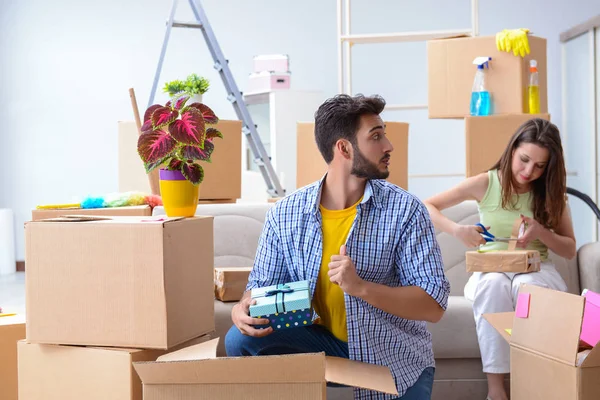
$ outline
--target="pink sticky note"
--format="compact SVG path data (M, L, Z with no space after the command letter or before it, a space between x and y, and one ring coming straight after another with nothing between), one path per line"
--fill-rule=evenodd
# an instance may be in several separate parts
M519 293L518 296L516 308L515 313L516 317L521 318L528 318L529 311L530 297L530 293Z

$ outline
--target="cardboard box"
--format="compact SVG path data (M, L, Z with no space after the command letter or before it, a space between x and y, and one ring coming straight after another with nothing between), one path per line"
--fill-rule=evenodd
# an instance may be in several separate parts
M269 327L269 326L276 330L307 326L312 324L312 314L311 299L308 280L292 282L281 285L274 285L261 288L256 288L252 289L251 294L252 299L256 300L255 304L249 306L250 316L257 318L266 318L270 320L270 324L257 326L261 329Z
M134 367L142 380L144 400L228 400L233 399L256 400L319 400L326 399L326 382L331 382L374 390L398 396L394 380L388 367L326 356L322 353L270 356L226 358L215 358L219 338L160 357L154 362L135 362Z
M246 288L252 267L215 267L214 274L215 296L218 299L222 301L237 301L241 300Z
M54 218L67 215L87 215L110 216L152 216L152 208L146 204L142 206L113 207L109 208L85 209L77 208L55 209L36 209L32 210L32 221L36 221L42 219Z
M529 60L537 59L539 74L540 113L548 113L547 82L546 39L529 35L530 54L524 58L505 52L497 50L495 36L470 37L434 40L427 42L428 62L428 102L429 118L463 118L470 115L470 103L473 83L477 66L472 63L475 58L481 56L488 56L492 58L486 71L486 86L492 97L493 114L519 114L529 112L526 92L529 79Z
M242 125L241 121L229 120L220 120L214 127L221 131L224 137L215 139L215 150L211 157L212 163L201 162L205 175L204 179L200 186L199 195L199 200L228 199L236 199L241 197L241 189ZM142 162L137 152L138 132L134 121L119 121L118 126L118 169L119 191L123 192L130 191L138 191L150 193L149 181Z
M546 120L550 120L550 114L512 114L508 115L498 115L482 117L465 117L466 151L466 173L467 177L474 176L487 171L499 160L503 152L509 143L511 138L520 126L527 121L534 118L541 118Z
M466 259L466 268L467 272L511 272L526 273L540 271L541 260L539 252L535 250L507 250L505 251L494 251L488 252L468 251L465 253Z
M321 179L327 170L327 165L317 147L314 134L314 123L305 123L299 122L297 125L297 166L296 187L300 188ZM391 162L389 168L390 174L387 180L392 183L406 190L408 189L408 140L409 124L401 122L386 122L386 134L394 148L391 154Z
M0 399L5 400L17 400L18 387L17 368L17 342L25 338L26 332L24 315L18 315L14 316L6 316L0 318Z
M213 265L213 217L198 217L182 219L161 217L114 217L106 220L82 222L48 222L52 220L30 222L25 225L26 245L26 283L27 341L31 343L62 344L167 349L214 330Z
M600 345L593 348L582 362L578 362L579 341L584 307L584 297L524 284L519 289L519 300L526 299L525 311L520 318L514 313L506 313L484 314L484 318L510 343L511 371L511 399L516 400L534 399L577 400L596 400L600 392Z
M146 350L35 344L29 344L21 340L18 344L19 386L19 400L26 400L130 400L142 400L142 383L133 367L132 362L151 361L164 354L165 350ZM185 343L185 347L206 341L210 337L204 336Z

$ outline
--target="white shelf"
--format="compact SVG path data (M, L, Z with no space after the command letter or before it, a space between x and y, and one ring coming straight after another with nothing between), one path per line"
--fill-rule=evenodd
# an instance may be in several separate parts
M402 42L414 42L445 38L464 36L471 36L472 32L471 28L467 29L451 30L423 31L382 34L358 34L342 35L340 36L341 40L355 44L389 43Z

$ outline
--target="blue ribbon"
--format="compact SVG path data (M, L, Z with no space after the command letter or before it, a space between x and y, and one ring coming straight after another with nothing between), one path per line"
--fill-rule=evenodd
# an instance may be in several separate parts
M274 295L276 296L275 303L276 309L276 313L286 312L284 299L285 293L290 293L294 292L294 289L284 284L278 284L276 289L269 290L265 292L265 297L269 297ZM282 311L279 311L278 300L280 300L282 305ZM281 298L278 296L281 295Z

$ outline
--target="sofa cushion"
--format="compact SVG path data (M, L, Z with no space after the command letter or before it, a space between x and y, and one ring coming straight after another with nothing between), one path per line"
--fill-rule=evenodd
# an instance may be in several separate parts
M475 323L472 308L472 303L463 296L450 296L447 309L441 320L437 323L428 323L428 328L432 335L433 350L435 358L480 358L480 353L476 333Z

